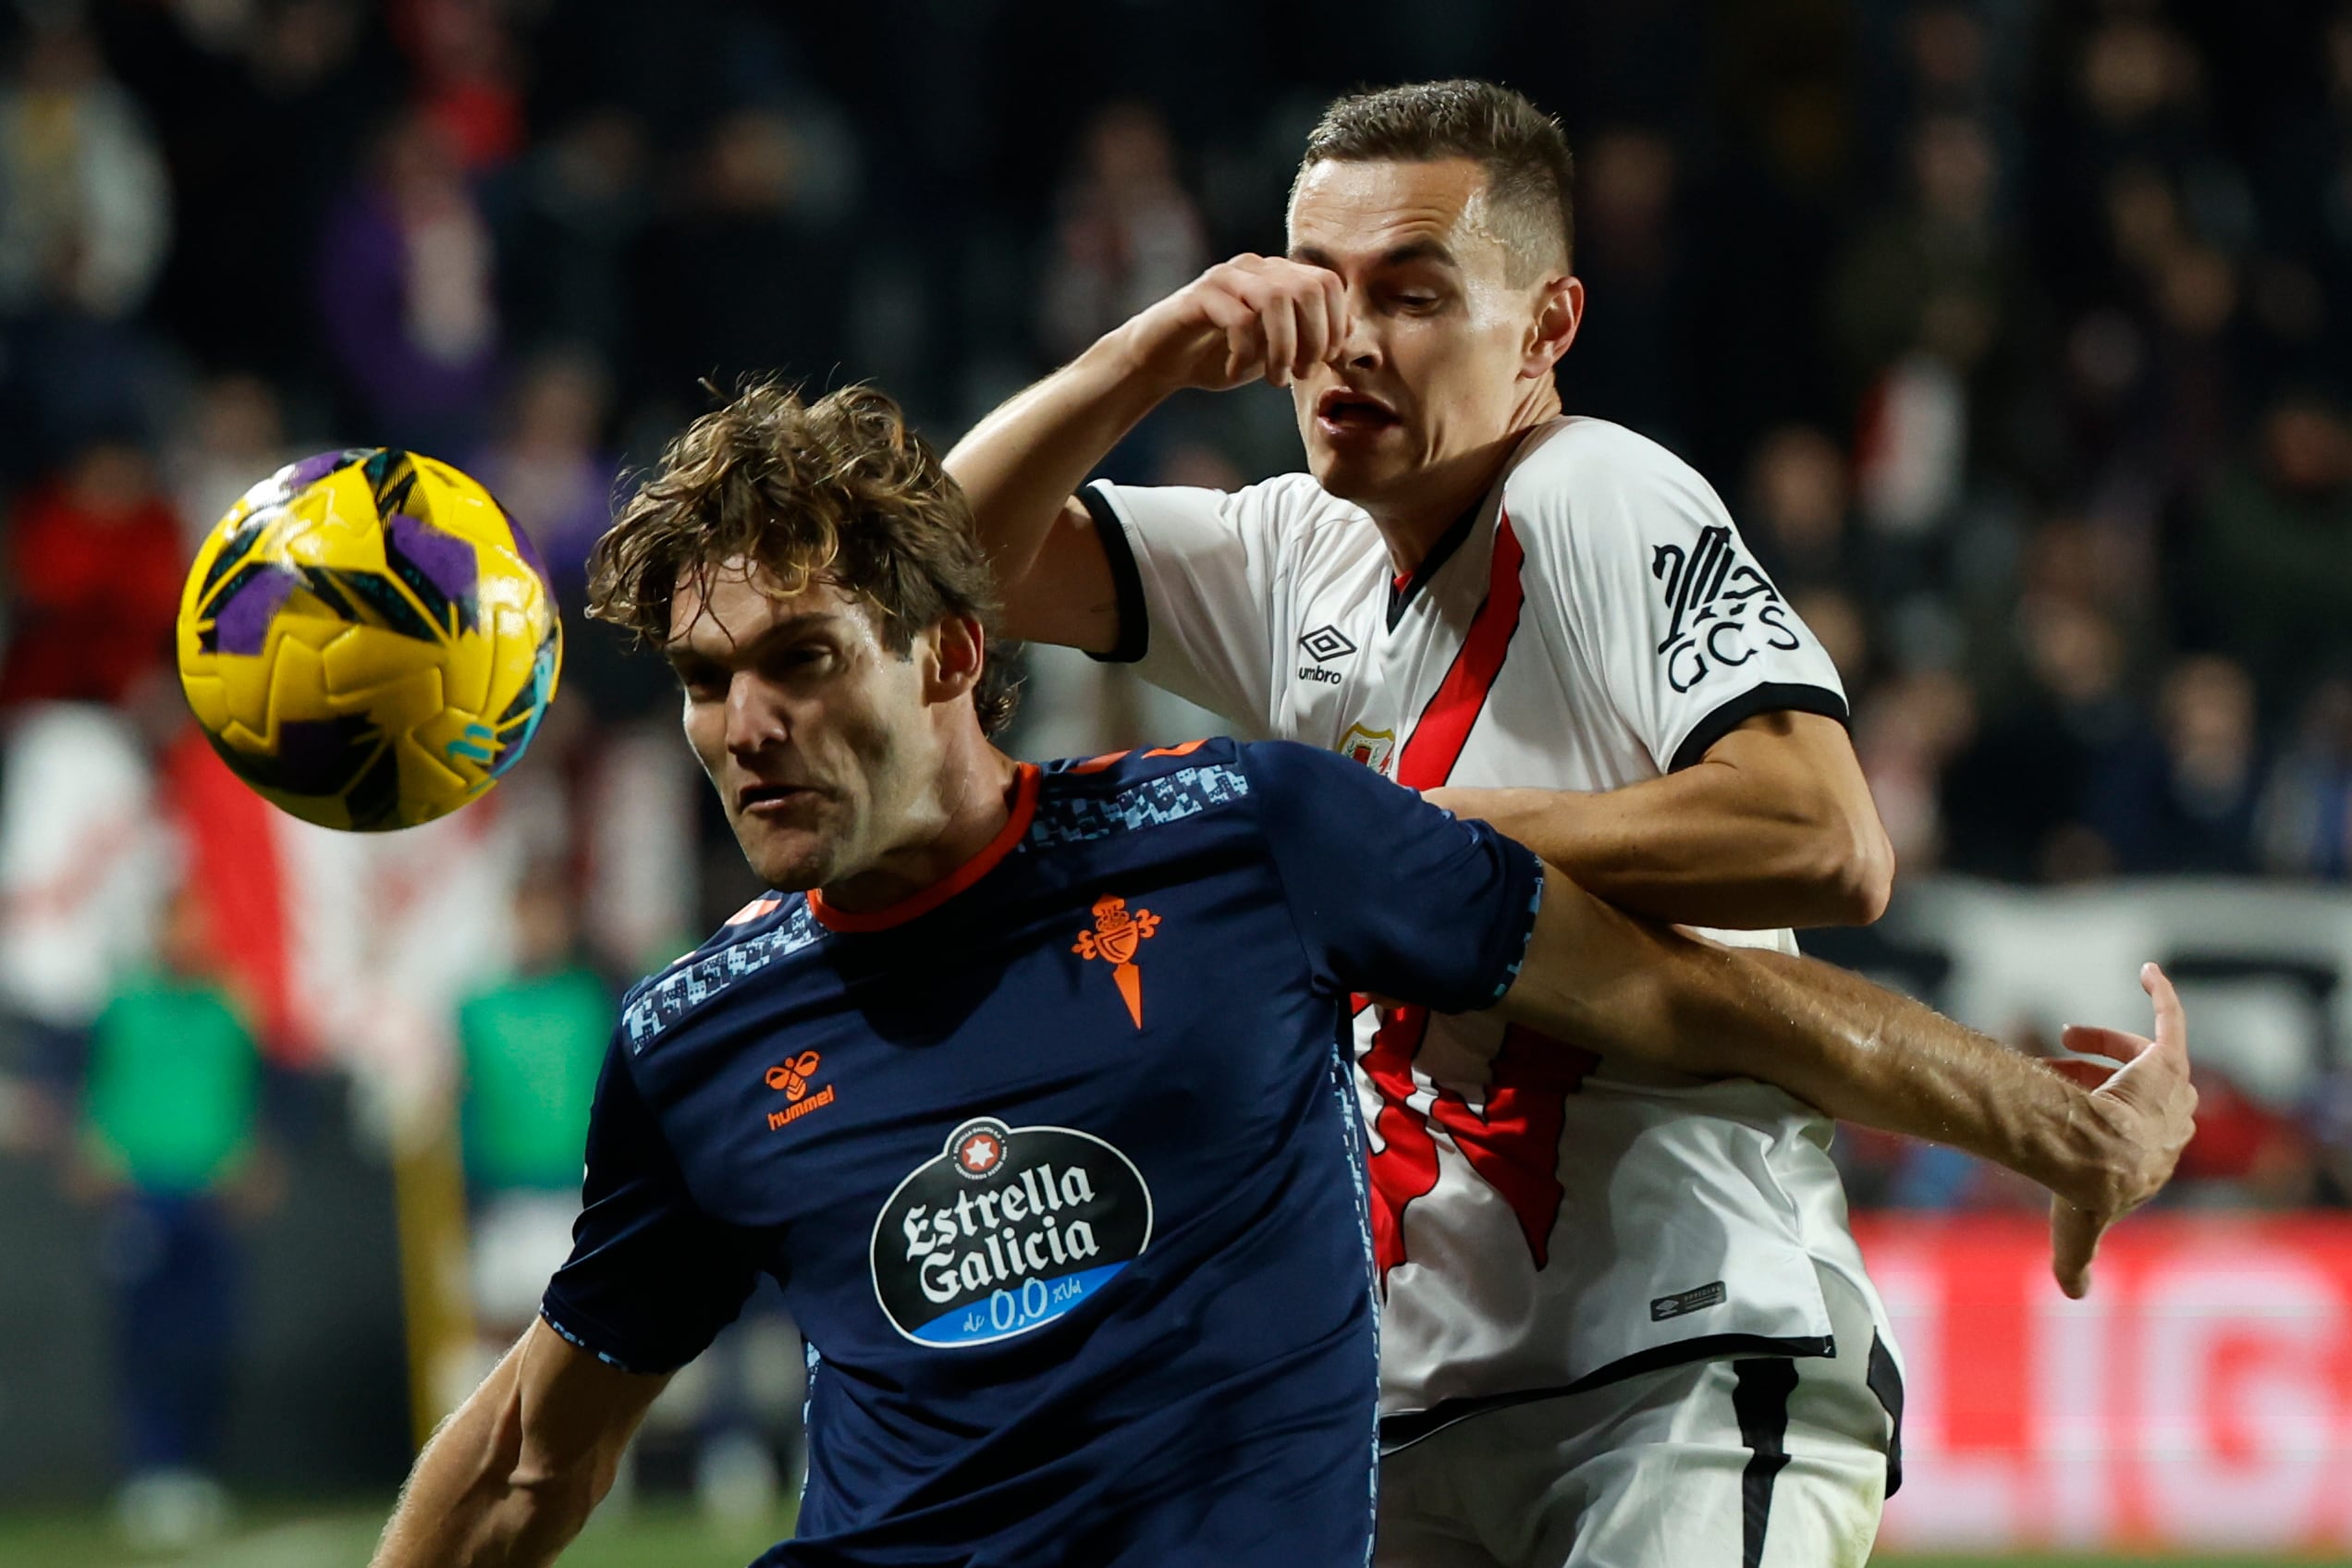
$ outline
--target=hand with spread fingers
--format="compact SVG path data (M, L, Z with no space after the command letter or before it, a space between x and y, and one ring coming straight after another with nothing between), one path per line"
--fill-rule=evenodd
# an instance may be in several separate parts
M2079 1125L2081 1179L2052 1195L2052 1268L2067 1296L2081 1299L2089 1290L2092 1260L2104 1230L2164 1187L2192 1135L2198 1095L2190 1081L2185 1011L2172 984L2156 963L2143 965L2139 982L2154 1003L2155 1038L2101 1027L2076 1025L2065 1028L2062 1043L2078 1058L2049 1061L2046 1066L2090 1091L2085 1101L2089 1114ZM2111 1067L2085 1056L2122 1064Z

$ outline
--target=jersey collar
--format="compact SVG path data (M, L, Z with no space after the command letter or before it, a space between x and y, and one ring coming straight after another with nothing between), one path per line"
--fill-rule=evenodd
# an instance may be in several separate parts
M1537 425L1524 434L1492 484L1461 516L1456 519L1410 573L1391 575L1385 627L1393 632L1412 602L1468 538L1491 502L1500 512L1499 499L1511 474L1550 434L1570 421L1563 415Z
M1018 766L1013 805L1007 823L982 850L947 876L897 902L878 910L857 912L842 910L826 903L818 889L810 889L805 896L812 916L835 932L864 933L881 931L908 922L937 909L983 878L1010 853L1030 828L1035 811L1042 770L1033 764L1023 763Z
M1410 573L1391 576L1385 625L1393 632L1407 607L1471 533L1491 493L1483 496L1453 521Z

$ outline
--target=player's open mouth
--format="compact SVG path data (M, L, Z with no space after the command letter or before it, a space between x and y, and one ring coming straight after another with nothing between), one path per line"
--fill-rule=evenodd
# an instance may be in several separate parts
M1317 400L1316 420L1327 435L1346 435L1378 431L1400 423L1399 416L1382 401L1366 395L1344 387L1329 390Z

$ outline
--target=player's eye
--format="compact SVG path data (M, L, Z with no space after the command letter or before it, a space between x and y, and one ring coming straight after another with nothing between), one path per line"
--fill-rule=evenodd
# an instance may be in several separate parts
M675 668L681 689L690 700L704 702L720 700L726 693L728 682L725 673L710 667L680 666Z
M778 674L802 676L819 673L830 666L833 659L833 649L822 643L799 643L778 650L767 662L771 671Z

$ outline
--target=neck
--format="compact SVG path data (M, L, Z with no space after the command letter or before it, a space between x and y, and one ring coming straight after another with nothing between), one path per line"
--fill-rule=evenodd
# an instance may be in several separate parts
M952 747L919 818L922 827L913 837L862 871L821 888L826 904L849 913L869 913L888 908L947 878L986 849L1011 818L1019 766L981 736L975 728L963 743Z
M1380 532L1398 574L1415 572L1447 531L1490 490L1528 433L1562 414L1562 405L1553 379L1546 375L1529 386L1506 429L1494 438L1470 449L1430 464L1416 472L1410 492L1379 501L1361 503Z

